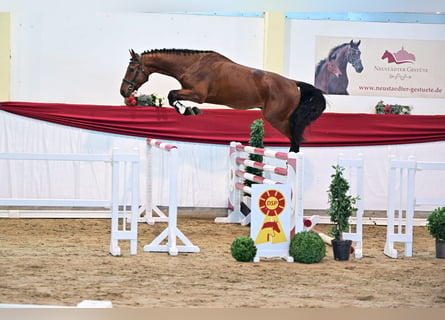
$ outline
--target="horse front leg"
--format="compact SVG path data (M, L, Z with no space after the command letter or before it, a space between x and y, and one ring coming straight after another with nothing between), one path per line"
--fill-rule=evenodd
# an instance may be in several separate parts
M192 100L189 98L187 98L184 94L180 94L182 93L187 90L171 90L168 95L169 104L176 109L177 112L183 115L197 115L202 113L202 111L197 107L189 107L182 104L179 100Z

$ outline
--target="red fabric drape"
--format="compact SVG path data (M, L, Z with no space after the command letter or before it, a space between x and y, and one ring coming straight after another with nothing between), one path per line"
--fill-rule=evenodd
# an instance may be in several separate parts
M104 132L126 135L171 140L218 144L227 144L231 141L238 141L246 144L250 137L250 126L255 119L262 118L259 110L244 111L227 109L204 109L202 114L198 116L181 116L173 108L139 107L45 103L13 102L2 102L0 106L1 110L23 116L64 125ZM304 146L348 146L398 144L440 141L445 140L445 116L440 115L434 116L355 114L333 113L324 113L321 117L306 128ZM290 146L289 140L265 122L265 133L264 143L268 146Z

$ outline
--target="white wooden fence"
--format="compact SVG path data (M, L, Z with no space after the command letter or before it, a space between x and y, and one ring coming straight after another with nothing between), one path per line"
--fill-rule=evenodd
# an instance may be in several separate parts
M130 240L130 254L136 254L137 250L137 223L139 215L138 209L139 205L139 153L137 149L132 153L122 153L115 149L109 154L47 154L25 153L0 153L0 160L49 161L47 160L60 161L103 162L110 165L111 185L111 190L107 199L80 199L76 198L68 199L29 199L17 198L13 197L7 198L0 198L0 205L11 208L18 207L59 207L82 208L107 208L112 219L110 250L111 255L120 255L120 249L118 245L118 240ZM50 218L61 217L57 210L41 213L37 211L30 217ZM71 217L77 217L81 211L76 210ZM128 228L128 217L130 220L130 228ZM130 179L126 178L129 171ZM127 187L128 179L131 186Z
M421 172L430 170L439 171L445 171L445 162L436 162L416 161L414 157L411 157L407 160L396 160L393 155L389 161L388 196L387 217L387 233L384 254L392 258L397 258L398 252L395 248L394 244L399 242L404 244L404 255L407 257L412 257L414 211L416 206L425 205L445 206L445 190L443 198L424 198L416 197L415 188L416 175ZM444 184L436 187L444 189Z

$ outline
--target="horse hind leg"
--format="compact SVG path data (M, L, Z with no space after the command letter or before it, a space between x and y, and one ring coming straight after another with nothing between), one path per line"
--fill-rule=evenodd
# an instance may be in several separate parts
M310 123L318 118L326 108L326 101L323 95L322 91L309 84L302 82L297 82L301 93L300 104L291 115L289 119L289 123L291 134L291 147L290 151L297 152L299 151L299 147L303 139L303 134L306 128Z
M291 139L290 137L291 146L289 150L289 152L293 152L297 153L299 152L301 140L294 138L294 134L293 133ZM291 130L293 130L292 126L291 125ZM299 133L295 134L298 135L298 134Z
M302 126L299 122L297 117L294 117L295 112L294 112L289 120L289 124L291 132L290 143L291 141L291 146L289 152L293 152L298 153L300 149L300 145L303 139L303 137L304 127L301 131Z

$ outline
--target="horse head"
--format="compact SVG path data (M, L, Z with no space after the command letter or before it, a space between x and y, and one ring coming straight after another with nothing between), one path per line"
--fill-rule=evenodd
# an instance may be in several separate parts
M347 59L349 63L351 63L354 68L356 72L361 73L363 70L363 66L361 60L361 52L358 48L361 42L361 40L360 40L356 43L354 43L352 39L349 44L347 55Z
M144 71L141 56L134 52L133 48L129 52L130 52L131 58L121 85L120 92L122 96L126 98L130 96L133 92L139 89L144 83L148 81L148 74Z
M381 58L382 60L387 59L389 64L390 63L395 62L396 60L393 53L392 53L387 50L386 49Z

